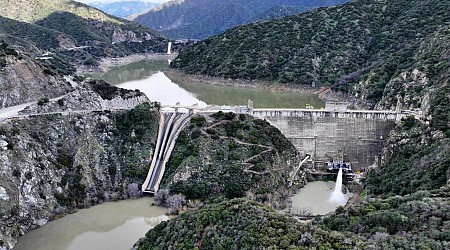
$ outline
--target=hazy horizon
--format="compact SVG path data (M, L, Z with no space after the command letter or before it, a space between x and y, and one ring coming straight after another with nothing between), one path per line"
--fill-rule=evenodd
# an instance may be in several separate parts
M162 3L170 1L171 0L75 0L75 1L87 4L94 3L111 3L116 2L133 1L149 2L156 3Z

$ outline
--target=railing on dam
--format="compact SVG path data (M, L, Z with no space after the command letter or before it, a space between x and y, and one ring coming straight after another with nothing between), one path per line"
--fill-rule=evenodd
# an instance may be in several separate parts
M253 109L252 114L257 117L322 117L349 118L372 119L377 119L392 120L399 121L403 116L404 118L407 114L405 113L386 110L353 110L337 111L310 109Z
M165 166L170 157L172 151L175 145L176 140L181 130L186 124L193 114L192 110L185 112L180 112L176 109L172 111L161 111L160 122L156 147L153 156L149 171L147 177L142 186L142 192L157 193L161 181L165 171Z

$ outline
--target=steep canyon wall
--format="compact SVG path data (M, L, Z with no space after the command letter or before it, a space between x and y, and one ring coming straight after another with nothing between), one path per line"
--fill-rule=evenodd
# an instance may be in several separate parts
M148 170L156 139L159 117L158 109L146 103L131 110L111 112L107 111L65 115L60 114L38 115L24 119L17 119L0 123L0 249L10 249L15 243L18 237L31 230L44 224L53 218L61 216L78 208L91 206L101 202L140 195L140 186Z

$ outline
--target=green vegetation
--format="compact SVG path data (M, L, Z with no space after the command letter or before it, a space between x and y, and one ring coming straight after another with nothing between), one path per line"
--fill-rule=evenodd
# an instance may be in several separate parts
M167 249L171 247L178 249L345 249L358 248L363 246L362 240L358 237L323 230L318 227L302 224L288 216L282 215L267 207L262 206L254 202L243 199L235 199L215 204L210 204L197 211L190 211L166 222L161 223L147 233L145 238L141 239L138 245L138 250L151 249Z
M182 1L167 3L158 8L136 16L132 19L137 22L151 28L159 30L167 36L173 38L205 39L207 37L218 34L230 28L257 20L265 20L303 12L307 10L324 6L331 6L348 2L348 0L258 0L221 1L213 0L193 0L189 1ZM180 15L184 17L181 20ZM174 20L180 20L175 23Z
M2 40L1 42L0 40L0 70L7 66L6 56L15 56L17 57L19 55L15 49L9 48L9 44Z
M99 94L101 98L107 100L111 100L116 97L125 95L130 92L129 91L121 88L119 88L109 84L102 80L90 80L90 81L86 83L91 86L92 90ZM139 110L143 109L143 107L141 107L137 110ZM150 106L147 107L150 108Z
M0 32L7 34L17 39L21 39L22 41L17 42L17 40L12 41L15 43L19 43L25 47L30 43L34 44L38 47L46 50L50 50L52 48L59 48L59 43L58 39L67 38L63 33L59 32L36 25L22 22L10 19L0 16ZM28 48L31 52L33 48Z
M91 41L108 42L110 38L109 37L110 35L102 30L97 28L93 26L83 18L71 13L65 12L56 12L58 13L53 13L46 17L45 19L35 22L35 24L48 29L58 31L73 38L78 44L86 44ZM60 25L65 24L67 25Z
M0 16L9 18L24 22L31 23L44 19L53 13L63 10L77 15L86 19L96 19L104 21L119 23L127 22L123 19L115 18L89 6L78 2L67 0L15 0L13 1L3 1L0 10Z
M387 143L388 149L385 154L386 160L382 167L370 172L366 182L368 190L374 194L387 196L391 194L397 194L404 195L413 193L420 190L434 190L447 185L450 178L450 108L447 104L450 100L448 93L450 89L447 84L431 92L431 97L429 114L430 122L418 121L411 117L407 117L391 133L390 139ZM446 83L449 79L441 79Z
M136 53L157 52L164 52L167 46L167 41L156 32L132 22L114 17L88 6L74 1L59 0L55 1L43 0L20 0L3 2L0 11L0 32L8 43L20 46L20 49L35 58L48 51L52 52L49 59L43 60L39 63L45 67L44 73L53 76L58 74L67 75L75 73L74 65L85 65L89 66L96 65L99 57L118 57ZM0 57L0 66L4 68L4 60Z
M0 41L0 56L2 56L2 57L7 55L18 56L18 55L17 51L13 49L8 47L9 46L4 40Z
M44 105L44 104L49 102L49 98L45 97L43 97L39 99L37 103L37 105L41 106Z
M82 184L83 174L82 176L83 167L78 164L75 168L72 164L65 167L65 173L60 183L62 187L67 191L62 194L57 192L54 195L60 205L65 206L72 207L76 207L80 204L84 203L84 199L86 198L86 185Z
M450 41L446 21L449 17L450 3L436 0L411 0L388 1L360 0L332 8L323 8L302 14L268 22L258 22L228 30L222 34L199 42L185 49L171 65L188 73L201 74L227 78L256 79L286 83L304 84L316 86L331 86L336 90L349 92L373 103L380 101L383 96L388 99L382 104L388 106L395 104L398 96L403 97L409 93L404 85L413 83L412 90L423 96L426 91L425 84L436 85L441 83L443 73L448 77L448 63L446 53ZM426 76L429 82L422 83L411 80L415 69ZM420 106L420 100L405 98L405 104L415 107ZM406 79L399 77L402 72L406 73Z
M332 230L336 230L342 232L348 232L360 235L366 238L367 245L375 247L378 249L446 249L450 240L450 225L448 222L450 218L450 192L449 187L433 191L420 191L404 197L398 196L382 199L378 198L346 209L339 209L329 217L324 219L321 224Z
M381 195L399 194L402 195L413 193L419 190L431 190L439 188L445 185L450 177L450 140L447 139L424 146L420 144L420 136L412 139L407 144L398 146L395 150L395 155L391 158L380 168L370 172L367 181L367 188L371 193Z
M450 3L433 0L389 1L359 0L339 7L315 10L304 14L263 23L255 23L229 30L222 34L199 42L185 49L172 65L189 73L197 73L229 78L257 79L283 83L307 84L317 86L329 86L335 90L347 92L380 108L394 108L398 102L406 109L422 108L424 114L421 119L411 116L404 118L391 133L385 144L382 166L369 172L365 181L365 187L358 204L344 208L339 208L336 213L324 218L315 220L314 225L331 234L337 230L341 234L350 236L349 241L355 242L354 237L364 240L356 249L447 249L449 245L449 229L450 131L449 85L450 73L448 57L449 40L448 23ZM225 136L245 137L259 134L249 131L243 135L231 120L224 132L218 133L216 127L205 130L208 137L218 139ZM242 187L234 183L232 179L224 196L233 197L241 195ZM229 142L227 150L217 152L221 157L232 151L239 145ZM353 247L332 245L333 249ZM260 169L258 162L252 169Z
M172 194L182 193L188 199L210 199L220 196L224 196L228 198L243 197L248 190L259 197L263 201L268 193L273 194L278 191L286 189L288 175L297 161L297 154L295 149L289 141L275 128L267 122L244 115L238 115L231 113L218 112L209 117L201 116L196 116L191 119L190 125L181 132L171 156L167 164L161 186L170 190ZM279 192L273 200L282 204L285 197ZM180 175L187 175L187 178L180 178Z
M151 160L149 156L142 153L149 151L156 146L149 143L153 140L157 133L157 123L158 119L154 111L155 107L153 103L144 103L127 112L123 112L115 114L116 125L113 131L115 135L120 137L121 142L120 147L120 154L128 157L127 167L123 169L124 176L133 180L139 183L145 180ZM142 152L136 151L131 145L143 145L142 147L146 149ZM116 173L116 169L110 168L109 170L110 174L115 175ZM142 159L146 159L147 163L142 162Z

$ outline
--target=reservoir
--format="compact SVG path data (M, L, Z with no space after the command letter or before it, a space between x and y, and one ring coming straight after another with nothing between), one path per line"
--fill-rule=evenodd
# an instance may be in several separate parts
M12 249L16 250L77 250L126 249L130 249L137 240L145 235L146 232L164 220L168 219L164 212L168 211L164 208L152 206L153 198L145 198L115 202L109 202L86 209L82 209L73 214L68 215L55 221L50 222L43 226L26 234L19 238L18 244Z
M189 82L184 80L178 79L173 74L163 72L169 67L167 61L155 60L144 60L115 68L100 76L95 76L119 87L129 89L138 89L145 93L151 101L157 101L164 105L175 105L178 101L182 105L191 105L196 103L200 106L213 105L246 105L249 99L253 101L255 108L305 108L307 104L317 108L324 107L324 102L319 99L317 95L309 93L289 92L274 91L267 89L261 89L227 86L221 86L213 85L197 82Z
M84 209L47 224L20 237L15 250L29 249L40 250L110 249L130 249L137 240L145 235L147 231L168 218L165 214L166 209L150 205L154 202L152 198L141 198L143 199L130 200L101 204L88 209ZM163 71L168 67L167 61L146 60L115 68L104 74L94 78L100 78L116 86L128 89L138 89L145 93L151 101L157 101L164 105L173 105L179 102L183 105L197 104L202 107L209 105L246 105L249 99L253 100L255 108L305 108L306 104L319 108L325 105L315 94L308 94L292 92L277 92L266 89L256 89L210 85L203 83L183 81ZM313 214L320 214L332 211L339 205L335 204L325 204L332 191L333 182L314 182L306 185L293 199L293 209L310 209ZM318 209L314 204L319 202Z

